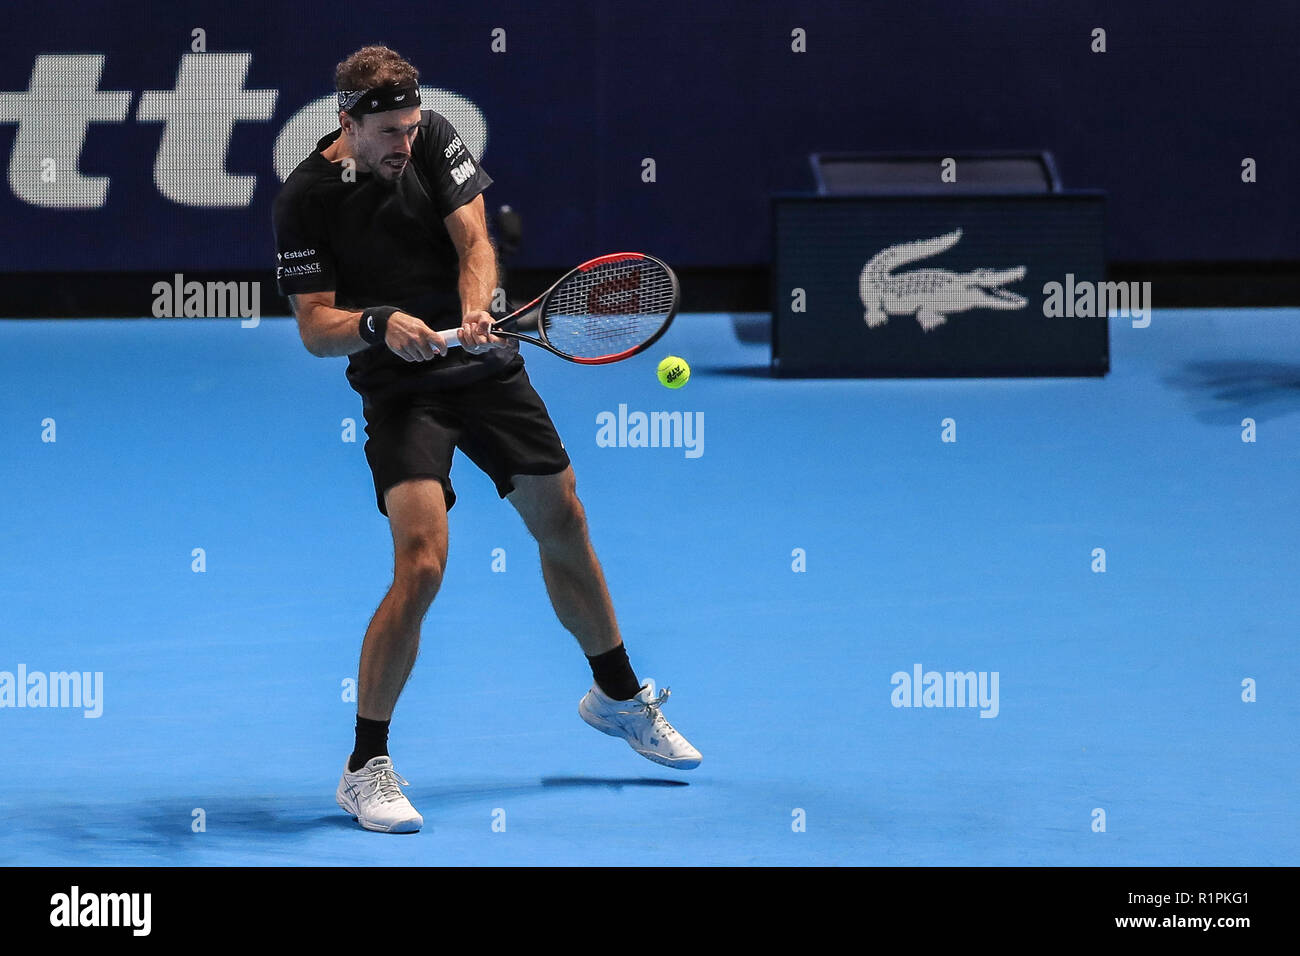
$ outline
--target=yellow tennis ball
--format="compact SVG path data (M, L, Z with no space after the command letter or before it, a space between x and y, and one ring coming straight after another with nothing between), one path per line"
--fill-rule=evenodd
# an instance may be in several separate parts
M684 359L676 356L668 356L661 361L657 368L658 379L664 386L674 389L680 388L688 382L690 375L690 367Z

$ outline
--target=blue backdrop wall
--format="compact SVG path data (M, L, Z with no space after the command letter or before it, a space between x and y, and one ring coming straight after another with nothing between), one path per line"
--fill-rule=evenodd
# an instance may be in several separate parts
M771 258L769 193L811 187L807 155L820 150L1048 148L1055 153L1065 186L1108 190L1109 258L1127 261L1300 259L1300 197L1292 168L1300 148L1296 55L1300 16L1297 3L1124 2L809 2L499 3L179 2L168 4L8 3L0 46L0 145L7 160L6 188L0 189L1 270L273 269L269 205L303 144L334 128L327 107L335 62L365 42L386 42L417 64L424 84L468 127L481 121L482 163L496 179L487 199L512 205L523 215L528 236L518 266L563 266L614 247L644 248L683 266L756 265ZM1257 162L1258 182L1243 184L1240 165L1247 156ZM1106 30L1106 53L1091 52L1095 28ZM806 53L791 50L794 29L806 31ZM655 183L642 181L645 158L655 159ZM196 94L170 99L182 76ZM206 54L192 53L196 28L203 31ZM496 29L504 30L505 53L491 49Z

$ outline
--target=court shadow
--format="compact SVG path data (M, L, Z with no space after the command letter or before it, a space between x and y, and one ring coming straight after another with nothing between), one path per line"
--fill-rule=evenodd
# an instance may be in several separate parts
M9 822L23 831L25 847L34 853L34 859L108 861L118 852L143 853L165 863L185 860L190 852L237 835L265 836L268 843L289 841L317 831L323 826L355 825L341 810L335 815L323 815L326 804L321 799L287 798L271 794L239 799L232 798L155 801L144 811L136 804L126 806L114 804L43 805L41 812L12 814Z
M334 807L331 791L309 795L262 794L241 798L199 798L155 803L146 810L109 804L42 806L40 813L14 813L8 822L23 831L25 847L35 852L33 858L60 860L79 859L99 860L118 851L143 852L163 862L184 861L196 849L244 839L261 846L291 847L296 840L324 830L351 831L358 827L349 815ZM687 781L659 778L612 778L575 776L430 787L412 787L407 791L413 803L428 816L458 805L497 801L504 797L540 794L566 788L620 790L626 787L685 788ZM202 830L193 829L201 819Z
M193 808L202 805L204 832L216 835L236 833L265 835L283 838L307 834L326 825L346 824L355 826L349 817L340 810L335 813L321 814L326 805L323 800L262 796L244 800L225 798L157 808L139 818L139 831L154 842L160 843L189 841L194 839L193 822Z
M630 778L552 777L554 778L543 778L541 785L548 788L581 788L604 787L618 789L625 787L682 787L689 786L688 781L673 779Z
M509 783L505 782L439 787L411 787L408 792L413 802L422 802L432 807L478 802L487 797L515 796L540 793L547 790L563 789L603 788L617 790L627 787L676 787L689 785L686 781L660 778L545 777L537 781Z
M1242 419L1248 417L1261 421L1277 418L1300 410L1300 365L1250 360L1229 361L1215 360L1188 363L1163 379L1166 385L1185 393L1196 406L1195 417L1205 424L1239 426Z

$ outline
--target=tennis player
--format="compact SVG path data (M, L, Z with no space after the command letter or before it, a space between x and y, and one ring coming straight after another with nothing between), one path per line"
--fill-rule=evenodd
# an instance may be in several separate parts
M305 347L316 357L349 356L347 379L362 399L369 462L379 511L389 519L394 545L394 579L367 628L360 655L355 743L336 792L337 803L369 831L413 832L424 822L400 788L410 785L396 771L386 746L393 711L417 655L422 621L440 587L448 549L447 513L457 500L449 477L456 447L492 479L500 496L509 499L538 543L545 584L559 621L575 636L590 664L594 684L578 704L581 719L659 764L686 770L700 765L702 755L665 720L661 708L669 693L637 679L627 656L601 568L591 545L569 458L540 397L531 386L517 342L491 334L488 308L498 281L496 254L486 229L483 192L492 182L446 117L421 108L417 70L390 48L367 45L336 66L340 129L324 137L287 179L273 207L279 289L289 297ZM450 349L436 330L458 326L464 348Z

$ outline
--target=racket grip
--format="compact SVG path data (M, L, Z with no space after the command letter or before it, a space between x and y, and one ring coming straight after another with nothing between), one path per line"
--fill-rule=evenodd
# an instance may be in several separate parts
M462 344L459 339L459 329L442 330L439 332L448 347L456 347Z

